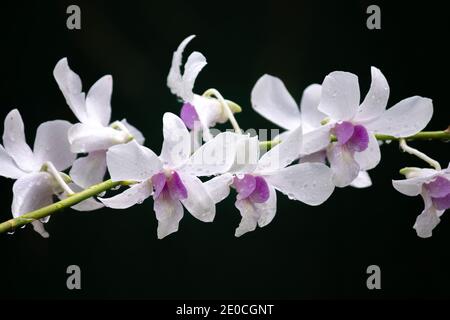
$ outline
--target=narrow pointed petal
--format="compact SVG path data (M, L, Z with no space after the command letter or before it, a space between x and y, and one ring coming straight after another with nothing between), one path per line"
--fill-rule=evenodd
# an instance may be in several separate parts
M56 65L53 72L54 77L62 93L66 100L66 102L71 109L75 116L82 122L84 122L88 120L85 103L85 95L82 91L82 83L80 77L74 72L70 68L68 64L67 58L62 58Z
M154 200L154 209L158 223L157 233L158 239L161 239L172 233L178 231L179 223L183 216L183 208L179 200L173 200L169 198L160 197L160 198Z
M302 124L304 128L308 127L312 129L315 128L319 128L321 125L321 121L327 118L325 114L318 110L319 105L321 96L321 85L317 84L312 84L305 89L303 93L300 105L301 116L302 120Z
M146 199L151 196L152 192L152 187L150 182L147 180L131 186L131 187L115 196L108 198L98 198L105 206L116 209L125 209L130 207L136 204L140 204Z
M376 138L371 132L368 136L368 142L363 144L368 146L363 151L354 153L354 159L359 165L361 170L369 170L375 168L381 160L381 156L380 147Z
M417 218L415 223L413 227L416 231L418 236L422 238L428 238L432 236L432 232L435 227L439 224L440 220L440 215L442 215L443 211L438 211L432 206L432 202L428 194L423 194L422 196L424 200L425 207L421 214Z
M182 120L177 116L171 113L165 113L163 117L163 133L164 139L160 156L163 161L171 167L176 167L184 164L189 159L191 150L191 139L188 131Z
M16 109L14 109L7 114L4 122L3 145L8 154L12 157L19 168L24 171L31 171L38 169L35 162L33 153L31 149L26 142L25 137L24 128L24 124L21 117L20 112Z
M58 171L62 171L71 166L77 156L70 151L70 145L68 139L68 131L72 124L66 121L60 120L56 120L54 121L49 121L41 124L37 130L33 149L36 162L38 166L42 166L43 162L50 161Z
M115 146L109 149L107 153L107 164L109 172L113 181L132 180L141 182L150 178L155 174L161 171L162 167L162 164L158 157L149 149L143 146L141 146L135 141L131 141L132 142Z
M406 98L387 110L378 118L366 124L367 129L376 133L391 135L397 137L407 137L416 134L425 128L431 119L433 112L433 105L431 99L415 96L414 97Z
M52 177L47 172L38 172L36 173L31 173L23 176L16 181L13 186L13 200L11 208L14 218L16 218L31 211L44 207L53 203L53 188Z
M86 97L86 109L87 115L91 121L99 124L103 126L108 126L110 121L111 113L111 102L112 88L113 84L111 75L106 75L99 79L90 89Z
M357 76L351 73L345 72L337 71L331 73L327 76L322 84L321 98L318 110L325 114L334 120L339 121L351 120L356 114L360 101L360 91Z
M103 203L102 203L98 201L93 197L85 200L75 205L71 206L71 209L82 212L85 212L97 210L104 207ZM79 186L74 183L68 183L69 187L75 192L80 192L84 190L85 189ZM61 200L65 199L68 197L66 193L62 193L64 194L58 194L58 198Z
M265 74L257 81L252 90L251 95L251 101L253 109L262 116L272 122L285 129L290 130L294 129L300 126L301 122L299 108L297 104L290 94L281 80L271 75Z
M141 132L134 126L129 123L128 123L126 119L122 119L121 122L127 129L136 141L137 142L141 145L143 145L144 144L145 138Z
M302 128L298 127L290 133L286 139L274 147L262 156L258 163L256 170L259 173L267 173L278 170L285 167L300 157L300 153L302 145Z
M349 185L358 175L360 171L360 167L358 163L354 158L353 154L346 149L345 146L340 146L334 143L328 147L327 152L327 157L330 163L330 167L333 172L333 181L337 187L344 187Z
M81 157L75 160L69 174L75 183L83 188L87 188L95 184L102 182L104 178L106 171L106 151L97 151L89 153L86 157Z
M360 106L357 113L356 117L356 121L361 122L365 122L373 120L379 117L385 111L390 91L388 83L386 79L379 69L371 66L371 72L372 80L370 88L363 102Z
M357 177L357 178L354 179L350 185L351 186L355 188L366 188L372 186L372 182L370 177L367 171L360 171Z
M319 205L328 199L331 195L334 189L334 185L332 179L333 175L331 170L326 165L319 163L303 163L301 164L293 165L283 169L272 175L265 176L267 182L281 192L285 194L291 199L300 201L310 205Z
M0 145L0 176L2 176L8 178L17 179L22 176L26 174L25 172L20 169L12 158L6 151L3 147L4 146Z
M214 220L215 214L215 203L209 195L201 180L194 176L179 172L181 180L187 191L187 198L181 200L184 207L196 218L204 222L210 222Z
M183 100L188 102L192 101L194 97L193 90L194 85L197 77L201 70L207 65L206 58L199 52L192 52L189 56L185 64L184 68L184 72L182 78L181 89L180 87L181 92L179 95Z
M129 136L126 132L114 129L110 127L105 127L82 123L77 123L70 128L68 134L68 138L71 145L71 151L75 153L87 153L95 151L106 150L115 145L124 143L129 140Z

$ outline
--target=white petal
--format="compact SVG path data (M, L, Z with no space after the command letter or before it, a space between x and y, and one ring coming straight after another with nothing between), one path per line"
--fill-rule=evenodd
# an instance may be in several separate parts
M430 99L417 96L414 96L401 101L386 111L380 117L366 125L367 128L375 133L390 135L397 137L405 137L413 135L425 128L432 116L433 110L432 100Z
M75 160L69 174L73 181L78 185L84 188L87 188L95 184L102 182L104 178L106 171L106 151L97 151L89 153L86 157L81 157Z
M388 83L386 79L379 69L371 66L371 72L372 80L370 88L363 102L360 106L355 120L359 122L363 122L372 120L377 118L385 111L390 91Z
M8 113L5 119L4 126L3 140L3 144L5 149L8 153L14 160L18 167L24 171L31 171L38 169L36 164L34 160L34 156L32 151L28 145L25 140L24 125L20 114L17 109L14 109Z
M325 164L326 162L326 150L322 150L320 151L303 156L299 159L299 163L321 163Z
M421 214L417 218L415 223L413 227L416 231L418 236L422 238L428 238L432 236L432 230L439 224L440 220L440 216L445 210L437 211L432 204L431 198L426 194L421 195L424 199L425 207Z
M126 180L143 181L149 179L155 174L161 171L162 167L162 164L158 157L148 148L140 145L135 141L131 141L130 143L115 146L110 148L107 153L107 165L112 181L119 181Z
M344 187L349 185L358 175L360 171L360 167L350 152L333 142L327 149L327 157L329 161L331 168L333 172L333 181L337 187Z
M32 222L31 223L33 227L33 230L43 237L43 238L47 238L49 237L49 233L45 230L44 225L41 221L37 220L36 220Z
M170 69L167 80L167 84L172 93L183 99L185 101L190 101L193 97L192 90L187 92L186 93L185 84L181 73L182 55L184 50L187 45L196 35L192 35L183 40L173 55L171 68Z
M253 172L256 168L258 164L260 153L260 149L258 137L251 137L248 135L240 135L241 138L236 141L236 157L234 163L228 172L235 173L244 173Z
M254 204L247 200L237 200L235 203L236 208L239 210L242 217L239 225L235 231L235 237L239 237L248 232L255 230L258 222L259 216L255 209Z
M154 209L158 222L157 235L158 239L161 239L172 233L178 231L179 223L183 216L183 208L179 200L170 200L162 198L159 198L154 200Z
M69 129L68 138L71 145L71 151L75 153L86 153L94 151L105 150L115 145L127 142L129 139L128 133L108 127L99 126L90 124L78 123Z
M421 170L418 175L412 178L400 180L392 180L393 187L399 192L408 196L415 196L419 195L422 191L422 184L426 182L430 181L440 173L434 170Z
M91 121L99 124L103 126L107 126L109 124L111 115L111 108L112 82L112 75L106 75L99 79L90 89L86 97L86 109L87 115Z
M121 120L121 122L126 128L137 142L141 145L143 145L145 141L145 138L141 132L141 131L132 125L128 123L126 119Z
M290 133L286 139L274 147L262 156L258 163L256 171L260 173L266 173L278 170L285 167L295 160L299 158L302 145L302 129L303 128L299 127Z
M36 173L31 173L21 177L13 184L13 200L11 208L14 218L18 217L24 214L49 205L53 203L53 182L52 178L48 173L42 172L38 172Z
M25 172L20 169L6 151L3 147L4 146L0 145L0 176L6 177L8 178L17 179L25 174Z
M80 77L74 72L70 68L67 61L67 58L62 58L56 65L53 72L54 77L59 87L65 98L67 103L75 115L81 122L85 122L88 118L86 112L85 99L85 95L82 91L82 85Z
M144 181L139 183L131 186L131 187L117 195L109 198L98 198L105 206L116 209L125 209L130 207L136 204L140 204L146 199L153 193L152 186L149 180Z
M195 217L200 220L204 222L210 222L214 220L215 214L215 204L213 200L209 195L201 180L194 176L180 172L180 177L183 183L186 188L188 195L186 199L181 200L185 208Z
M189 55L184 67L184 72L182 78L182 92L179 96L185 101L192 101L193 97L193 88L197 77L200 72L207 64L206 59L200 52L194 52Z
M324 125L313 130L305 133L303 135L302 147L301 152L302 155L306 155L314 153L324 149L330 144L330 131L331 125Z
M252 90L251 95L251 101L253 109L262 116L283 128L290 130L299 127L301 123L299 109L295 101L290 94L281 80L268 74L265 74L257 81Z
M305 89L303 93L300 105L302 124L305 127L317 128L321 126L321 121L327 116L317 109L319 105L321 96L321 85L317 84L312 84Z
M192 155L188 161L182 168L183 171L196 176L207 176L220 174L228 171L234 162L236 154L236 142L241 136L230 132L224 132L219 134L211 140L207 142L203 145Z
M264 176L266 180L278 190L286 195L291 199L301 201L309 205L319 205L329 198L335 188L332 179L332 171L326 165L319 163L303 163L301 164L293 165L283 169L271 175Z
M37 130L33 149L36 163L40 166L46 161L50 161L58 171L62 171L71 166L77 156L70 151L70 145L68 139L68 131L71 126L69 122L61 120L56 120L54 121L49 121L41 124Z
M259 215L258 222L259 227L263 227L269 224L273 219L276 213L277 207L277 197L275 189L273 186L269 185L269 197L267 201L262 203L256 203L254 204L256 211Z
M196 111L199 118L200 124L203 131L203 138L206 142L211 139L211 135L208 128L215 126L217 122L223 122L224 114L222 111L222 107L218 100L213 98L209 98L197 95L194 96L192 103Z
M368 171L360 171L357 177L358 178L355 178L350 185L351 186L355 188L366 188L371 186L372 184L371 178L367 172Z
M203 183L203 185L206 190L211 198L215 202L213 203L218 203L227 198L230 192L230 187L233 182L233 176L229 172L224 174L220 175L209 180Z
M191 140L189 132L181 119L172 113L166 112L163 117L163 133L164 139L160 157L165 163L172 167L180 166L186 162L190 156L191 148Z
M353 118L357 111L360 101L360 93L358 81L358 77L352 73L337 71L329 74L323 82L321 99L318 110L326 114L332 119L337 121L350 120Z
M355 152L354 158L359 165L361 170L368 170L372 169L377 166L381 159L380 147L376 138L373 133L369 133L369 143L367 149L361 152Z

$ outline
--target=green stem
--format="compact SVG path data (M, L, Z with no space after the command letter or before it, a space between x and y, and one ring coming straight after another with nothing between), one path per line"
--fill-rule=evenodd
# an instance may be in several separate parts
M10 231L39 219L49 216L65 208L68 208L96 195L121 185L129 185L130 181L121 181L115 182L108 180L92 186L82 191L69 196L68 198L61 200L50 205L25 214L19 217L11 219L0 224L0 233L4 233Z

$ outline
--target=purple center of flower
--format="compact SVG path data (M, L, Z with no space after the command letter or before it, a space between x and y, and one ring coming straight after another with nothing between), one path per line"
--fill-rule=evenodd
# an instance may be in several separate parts
M262 203L267 201L269 197L269 188L267 183L263 177L250 175L251 174L246 174L241 178L235 177L233 181L233 185L238 193L237 198L238 200L242 200L247 199L255 203Z
M450 208L450 181L442 176L438 176L434 181L425 184L425 187L431 197L434 207L438 210L446 210Z
M172 170L169 174L162 172L153 175L151 179L153 184L154 191L154 195L155 199L164 198L169 197L174 200L181 200L187 198L187 191L177 172Z
M369 138L368 133L365 127L361 125L355 125L348 121L344 121L339 123L334 126L334 133L336 137L339 144L344 145L351 151L361 152L367 149L369 142Z
M180 112L180 118L181 118L188 129L192 130L194 127L195 122L199 121L199 117L194 107L194 106L187 102L183 104L183 105Z

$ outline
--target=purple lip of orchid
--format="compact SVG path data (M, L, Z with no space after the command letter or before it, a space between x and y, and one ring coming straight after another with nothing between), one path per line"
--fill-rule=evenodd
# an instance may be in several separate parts
M233 185L236 189L238 193L237 198L238 200L242 200L246 199L252 202L257 203L262 203L267 201L269 197L269 188L267 183L263 177L250 175L251 174L245 174L243 178L235 177L233 181Z
M195 122L199 121L199 117L196 111L194 106L189 103L184 103L181 109L180 113L180 117L188 129L192 130L194 128Z
M348 121L344 121L339 123L334 126L334 133L336 136L338 143L346 146L349 150L357 152L361 152L367 149L369 141L368 133L365 127L361 125L355 125Z
M181 200L187 198L187 191L181 179L176 171L171 171L169 176L163 172L153 175L151 179L153 184L154 190L154 195L155 199L159 199L161 197L166 198L170 197L173 200Z
M438 210L446 210L450 208L450 181L442 176L438 176L434 181L425 184L425 188L426 188L432 200L434 207Z

